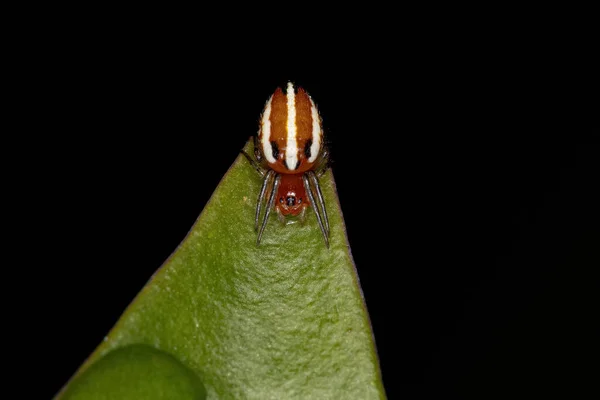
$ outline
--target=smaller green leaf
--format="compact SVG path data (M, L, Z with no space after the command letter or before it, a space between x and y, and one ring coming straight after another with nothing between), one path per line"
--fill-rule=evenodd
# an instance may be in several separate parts
M81 375L73 381L65 393L63 399L74 400L78 399L95 400L143 399L150 400L156 399L201 400L206 398L206 392L202 383L195 373L169 354L146 345L129 345L110 352L96 362Z

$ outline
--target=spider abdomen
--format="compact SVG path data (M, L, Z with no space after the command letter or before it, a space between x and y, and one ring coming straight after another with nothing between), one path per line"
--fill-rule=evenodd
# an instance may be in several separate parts
M306 91L302 88L295 89L293 84L289 81L285 94L280 87L275 92L266 102L261 119L258 141L267 163L270 168L281 174L297 174L313 169L323 146L323 134L320 115L315 104Z

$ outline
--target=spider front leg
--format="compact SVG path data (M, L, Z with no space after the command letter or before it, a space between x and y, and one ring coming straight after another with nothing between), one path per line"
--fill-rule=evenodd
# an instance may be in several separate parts
M277 215L279 220L282 225L285 225L286 221L286 218L278 207L276 207L276 209Z
M258 230L259 223L259 219L262 207L263 201L266 197L266 193L268 186L272 184L276 174L274 170L269 170L264 177L262 186L258 197L256 210L255 217L255 230Z
M273 183L270 193L269 198L262 221L260 229L258 233L257 241L257 245L259 245L263 233L266 226L271 209L274 207L276 194L280 185L281 177L280 175L275 173L275 172L271 170L267 173L267 177L271 177L274 176ZM265 183L262 185L266 187L267 178L265 178ZM262 195L259 199L259 204L261 204ZM257 206L257 217L260 210L259 210Z
M300 222L303 224L305 222L306 218L306 211L307 207L303 207L299 215Z
M322 218L324 221L325 229L328 237L330 230L329 223L327 214L324 200L320 186L319 181L314 171L307 171L308 177L309 175L310 182L315 190L316 194L316 199L318 203L318 207L322 210Z
M303 174L302 178L305 189L316 215L318 223L323 235L327 248L329 248L329 242L328 238L329 234L329 225L323 199L320 190L318 182L312 171L308 171L307 173ZM315 191L317 192L317 196L313 193L313 189L312 185L316 185ZM314 199L317 198L319 202L318 202Z

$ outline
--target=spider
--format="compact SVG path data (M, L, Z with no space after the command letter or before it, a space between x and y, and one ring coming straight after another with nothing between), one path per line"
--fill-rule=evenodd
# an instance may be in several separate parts
M274 207L281 222L285 223L287 216L299 216L301 221L305 221L307 208L312 205L327 247L329 247L329 235L330 229L325 204L319 183L319 179L328 168L328 151L324 143L321 117L315 104L306 91L300 87L296 89L292 83L288 82L285 94L279 86L267 101L261 116L258 135L254 137L254 158L242 150L244 155L263 178L263 182L258 198L255 216L255 228L258 232L256 245L259 245L271 211Z

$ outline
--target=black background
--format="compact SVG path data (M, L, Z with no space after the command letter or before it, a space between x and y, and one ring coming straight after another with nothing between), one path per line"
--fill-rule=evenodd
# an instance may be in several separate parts
M143 285L182 240L246 140L257 131L259 115L268 96L289 79L306 88L320 108L331 151L332 164L349 239L372 322L388 398L416 399L431 396L470 398L506 398L521 394L535 397L553 393L573 394L590 388L597 377L597 337L598 281L593 277L600 264L597 183L597 146L584 120L597 111L578 94L588 84L579 58L564 70L551 50L525 44L518 47L486 42L460 46L439 41L411 48L404 45L359 53L330 46L330 58L315 57L291 70L285 54L242 54L226 61L203 48L132 41L108 48L89 42L90 51L47 57L48 73L37 78L39 121L53 133L35 141L36 183L30 209L39 243L22 255L36 265L34 274L42 289L36 309L42 334L39 352L49 395L55 393L99 343Z

